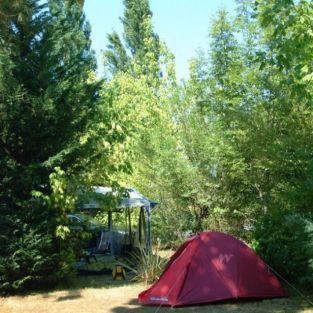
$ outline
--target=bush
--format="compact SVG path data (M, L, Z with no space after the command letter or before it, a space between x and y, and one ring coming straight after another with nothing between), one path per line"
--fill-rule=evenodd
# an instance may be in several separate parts
M72 269L69 265L69 261L70 255L64 251L56 253L57 249L55 240L52 235L41 233L32 229L27 229L23 235L19 238L10 239L10 244L7 248L8 253L7 257L0 257L0 270L1 274L0 281L0 293L13 293L26 290L27 288L36 289L40 287L48 287L55 284L63 278L68 276Z
M167 260L163 259L158 252L158 246L152 250L148 250L142 247L138 248L137 252L132 253L131 258L127 263L120 263L125 267L130 270L135 274L134 280L148 284L152 283L158 279L163 271L165 265Z
M82 238L74 238L68 226L67 214L73 207L75 198L69 190L68 181L65 172L57 168L50 176L50 186L51 190L50 194L39 191L34 191L31 193L32 197L22 202L19 206L15 205L14 209L5 207L3 208L0 223L1 234L0 237L0 294L14 293L24 291L28 289L37 289L40 287L49 287L70 277L74 274L73 265L75 258L75 248L78 242L82 242Z
M285 215L281 212L277 212L273 214L268 214L262 218L257 226L254 234L257 252L265 259L267 263L288 280L306 286L313 286L313 226L312 219L305 218L297 214L293 214Z

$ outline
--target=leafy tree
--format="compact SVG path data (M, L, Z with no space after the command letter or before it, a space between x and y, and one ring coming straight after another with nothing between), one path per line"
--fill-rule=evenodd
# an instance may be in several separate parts
M110 53L114 58L110 64L113 75L111 83L114 90L113 106L123 104L123 111L129 106L131 113L125 114L133 124L127 149L127 157L132 167L132 173L115 179L125 184L133 184L152 198L158 199L161 204L154 217L154 233L165 243L169 241L167 233L178 239L187 231L196 232L207 228L230 232L251 241L257 239L261 253L266 257L269 253L265 248L267 241L261 235L271 233L269 223L272 216L297 213L311 220L312 154L312 111L310 105L312 99L311 72L311 18L312 4L306 1L261 1L255 2L241 0L238 7L238 16L232 18L223 10L219 12L210 29L210 50L202 53L192 61L189 80L180 88L176 83L171 61L162 61L170 55L163 52L161 43L158 62L153 61L154 42L150 19L146 25L147 40L136 41L144 32L135 31L135 20L123 27L128 39L125 46L117 35L112 36ZM140 41L145 44L144 57L136 58ZM129 10L129 15L125 14L122 22L134 15L134 11ZM158 71L165 66L164 77L158 77ZM283 235L291 230L281 228ZM280 257L273 255L276 262ZM284 266L283 271L290 271Z
M207 152L194 154L198 157L202 155L204 163L214 168L216 176L213 180L209 173L205 176L211 184L205 189L211 196L206 216L209 225L215 227L216 216L222 229L250 239L257 237L260 253L277 264L282 254L292 256L293 261L276 269L293 274L295 268L310 263L310 258L299 250L293 254L292 244L287 244L281 235L270 227L271 219L280 216L280 225L285 225L283 215L298 213L310 220L311 216L311 158L312 111L310 107L312 87L310 81L311 65L309 32L304 33L304 26L311 28L310 15L312 4L305 1L296 3L289 1L279 3L274 1L264 1L257 5L257 15L253 17L251 7L243 5L240 11L245 13L232 22L225 20L225 14L221 13L212 28L211 38L211 49L208 55L201 56L194 61L190 79L187 85L187 104L182 125L189 124L188 133L182 135L187 138L189 151L197 151L190 137L190 128L196 132L198 138L208 130L207 139L203 141L202 146L207 146ZM196 127L188 122L193 114L203 117L202 127ZM272 249L269 253L266 247L267 243L278 240L283 247L284 251ZM301 228L297 235L306 242L305 247L310 247L310 240ZM286 234L294 228L289 224L281 228L281 233ZM305 274L302 278L306 279L311 274ZM304 256L300 261L299 255Z
M245 188L245 182L241 180L245 175L245 165L243 161L243 152L239 147L243 132L243 122L247 117L248 108L243 105L243 100L246 88L244 80L246 68L244 61L244 50L236 38L238 30L237 26L227 16L226 11L220 11L211 28L210 37L210 49L207 55L203 53L192 62L190 79L186 85L183 103L179 110L180 134L186 156L194 170L194 179L189 188L191 207L195 207L194 211L196 226L192 231L198 231L208 227L237 233L248 217L242 207L243 199L238 191Z
M125 10L123 20L125 45L116 33L109 35L109 48L104 55L106 64L113 75L109 85L113 95L113 105L120 113L121 117L128 125L132 125L129 135L129 139L123 154L131 165L130 171L125 175L117 175L116 180L126 186L134 185L152 198L162 199L167 187L174 188L165 183L164 175L168 166L175 164L176 160L176 143L172 111L170 105L177 96L177 87L174 68L173 57L168 51L165 45L160 42L152 27L151 20L152 14L150 10L148 1L133 0L124 2ZM161 201L164 208L169 204ZM170 218L165 209L161 211ZM162 68L162 75L159 74ZM162 164L167 165L162 168ZM163 228L161 226L160 234Z

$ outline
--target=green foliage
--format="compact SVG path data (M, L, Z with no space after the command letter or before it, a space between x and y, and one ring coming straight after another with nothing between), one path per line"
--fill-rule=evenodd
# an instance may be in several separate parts
M51 0L44 4L40 1L30 0L28 1L0 2L0 12L8 12L6 19L0 26L0 164L0 206L1 214L0 275L1 279L0 292L11 292L41 283L55 282L71 273L71 266L74 260L74 248L71 244L79 241L72 240L66 220L66 214L73 209L74 197L74 186L70 187L73 182L82 178L91 180L98 166L107 166L106 179L117 167L109 167L111 150L115 143L125 139L112 127L110 117L113 111L103 102L98 101L100 82L94 79L95 61L94 56L90 49L90 27L86 22L80 6L72 1ZM104 118L99 121L100 113Z
M127 71L133 75L147 75L156 78L159 76L159 68L160 52L161 48L158 36L153 29L151 20L152 18L152 14L148 0L124 0L124 4L125 8L123 17L121 19L123 24L125 45L122 41L117 33L115 31L107 36L109 43L107 49L104 53L104 64L113 75L119 72L125 72ZM151 66L155 68L151 70Z
M145 282L147 286L149 284L154 282L159 278L162 273L165 266L166 260L162 258L159 254L157 245L153 250L148 250L140 246L137 252L132 253L131 257L128 261L128 263L122 263L120 264L132 271L135 275L134 280L141 282Z
M34 284L40 286L44 283L56 283L60 278L58 275L62 276L61 271L55 273L54 267L60 268L59 260L60 262L60 255L51 253L54 249L53 240L52 236L42 234L34 229L30 229L26 226L21 229L22 234L19 234L14 243L8 244L10 245L6 250L11 252L11 255L6 257L1 257L0 262L0 267L2 275L0 282L1 293L8 292L24 289L30 286L34 287ZM53 269L53 275L48 275L50 274ZM10 240L12 243L12 238Z
M194 223L194 217L191 211L188 210L183 207L175 205L176 204L170 205L169 200L163 199L164 202L161 202L158 208L153 212L152 219L152 232L154 241L158 241L163 249L177 249L186 239L190 233Z
M225 11L219 12L210 29L210 51L199 54L191 63L190 78L182 88L160 81L158 91L162 96L155 99L150 96L147 106L159 107L158 115L153 111L147 111L148 121L154 120L145 130L138 128L138 145L133 151L133 172L130 181L150 197L159 200L161 204L153 214L153 234L159 237L164 245L176 245L189 231L194 232L211 229L229 232L249 241L255 240L254 229L263 218L282 208L287 213L310 214L311 210L312 164L311 155L312 117L311 98L312 86L308 76L311 70L310 40L304 40L310 31L305 34L304 25L312 29L310 16L311 4L303 0L296 4L290 1L285 7L283 3L261 1L256 7L247 1L240 1L239 16L231 19ZM276 270L284 274L288 269L277 262ZM301 264L295 258L293 266L301 268ZM267 238L273 238L269 233L264 232ZM311 262L304 253L305 262ZM264 240L261 233L257 240ZM167 91L160 93L161 88Z
M108 39L109 43L107 47L107 51L104 52L105 61L109 70L112 74L117 74L119 70L120 71L126 72L129 68L129 61L130 63L129 57L125 48L124 47L122 42L119 36L116 32L112 32L114 33L108 35Z
M292 214L286 215L282 212L275 212L272 214L266 215L258 221L257 227L254 233L254 238L256 241L256 250L266 261L272 267L289 280L301 284L306 287L313 286L313 222L297 214Z
M4 231L1 237L1 252L5 251L6 255L1 254L0 261L0 269L2 274L0 281L0 289L1 293L14 292L27 288L27 287L36 288L49 284L54 284L63 279L67 278L73 274L72 264L75 259L74 249L82 238L73 238L68 227L67 222L66 213L73 209L74 197L69 191L67 180L64 172L57 168L55 172L50 175L50 185L53 192L49 195L45 195L41 192L37 191L32 192L33 197L28 201L24 201L23 206L20 211L14 214L8 214L4 216L3 226ZM12 230L12 234L7 232ZM25 214L20 216L21 213Z
M74 208L76 186L82 184L136 187L147 196L161 203L153 213L153 234L166 246L176 246L189 233L209 229L229 232L256 244L260 252L278 271L292 279L310 283L312 256L306 252L311 249L311 224L297 216L312 216L313 156L312 64L313 4L308 1L258 1L238 0L238 15L232 18L224 9L219 12L210 27L210 43L208 51L202 52L190 62L190 79L180 86L175 77L174 57L160 41L152 26L152 14L148 0L124 0L124 41L115 31L108 36L109 43L103 59L109 73L106 82L95 78L95 60L90 48L90 27L85 21L80 1L50 0L46 3L34 0L20 0L0 2L0 228L0 290L6 292L19 289L38 282L47 282L70 273L70 265L85 235L71 234L65 215ZM140 250L136 260L140 263L138 276L147 282L160 268L159 258ZM291 235L294 230L301 245L297 246Z
M244 230L256 222L258 217L270 210L282 207L292 211L309 212L310 196L307 192L310 184L310 159L307 153L312 150L307 140L311 132L311 110L303 103L308 103L306 98L290 90L290 77L286 78L286 69L274 66L279 46L274 49L270 48L276 37L270 38L251 15L250 7L242 3L241 14L236 20L229 19L223 10L219 13L211 28L211 43L209 53L201 55L191 63L191 76L185 88L184 103L178 112L180 134L187 160L192 163L192 168L197 169L196 180L188 188L198 199L195 205L204 214L196 215L196 219L201 221L200 229L207 226L234 233L249 239L250 234ZM270 50L267 58L260 59L260 55L265 56L261 51ZM311 85L307 84L305 88L309 92ZM292 21L301 24L300 18ZM202 186L204 196L200 197L202 189L197 186ZM294 80L293 88L298 83Z

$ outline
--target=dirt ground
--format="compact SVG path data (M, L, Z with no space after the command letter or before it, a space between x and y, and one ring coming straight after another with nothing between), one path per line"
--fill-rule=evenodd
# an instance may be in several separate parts
M280 313L313 313L313 308L298 297L294 296L289 298L270 300L242 302L231 302L220 304L215 304L187 307L174 309L162 307L158 309L157 307L144 307L137 304L137 296L139 292L145 289L144 285L121 281L117 282L113 282L110 276L100 277L83 277L79 278L74 288L61 288L58 290L30 294L23 296L13 296L0 298L0 313L7 313L93 313L153 313L157 312L162 313L175 311L179 313L195 312L204 313L233 313L237 312L248 313L265 313L269 312Z

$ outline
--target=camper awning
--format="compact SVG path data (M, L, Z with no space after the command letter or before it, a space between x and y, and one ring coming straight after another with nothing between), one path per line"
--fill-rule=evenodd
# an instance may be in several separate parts
M155 207L158 203L149 199L143 195L134 188L128 188L127 191L128 196L122 197L119 204L116 208L127 208L144 207L147 209L151 209ZM92 188L97 195L110 196L116 197L117 193L110 187L94 186ZM101 204L96 201L98 200L90 199L87 203L83 203L78 206L82 209L96 209L101 207Z

